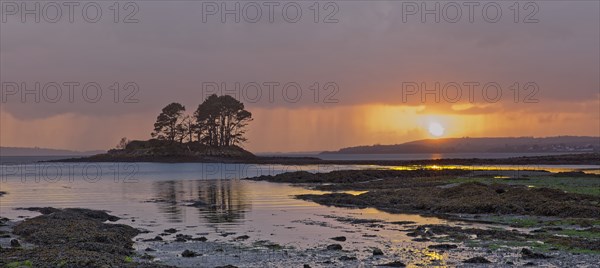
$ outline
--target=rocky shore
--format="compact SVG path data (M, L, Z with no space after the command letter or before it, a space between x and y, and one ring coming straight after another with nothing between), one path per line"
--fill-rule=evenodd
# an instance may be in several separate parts
M105 222L119 219L102 211L75 208L71 209L39 208L29 208L26 210L39 211L42 215L16 223L13 227L5 218L3 222L4 227L9 227L2 230L4 236L11 237L9 248L0 248L0 267L7 267L142 267L170 267L155 263L142 263L133 261L134 252L132 239L140 233L140 231L127 225L106 223Z
M270 176L262 176L248 179L292 184L330 192L331 193L298 195L298 198L329 206L364 208L370 207L393 213L416 213L422 215L430 215L446 219L490 224L495 227L491 230L486 229L453 227L446 225L417 225L408 233L418 241L431 241L467 244L488 250L526 246L523 254L536 259L547 259L543 253L531 253L530 248L546 253L553 252L600 255L600 175L586 174L581 172L555 173L540 171L523 172L519 174L498 170L473 171L469 170L349 170L324 173L293 172Z
M596 263L600 260L597 240L580 237L557 236L560 227L534 229L531 233L519 228L506 229L486 227L482 225L446 224L418 224L410 221L394 222L324 215L348 227L347 235L325 238L315 248L299 249L261 240L251 242L252 235L221 233L221 237L231 237L222 241L184 234L182 230L168 228L157 235L146 233L154 238L146 239L133 237L143 231L122 224L106 223L118 218L103 211L80 209L28 208L44 214L15 224L2 219L2 238L11 240L9 246L0 248L0 267L236 267L354 267L358 266L377 267L404 267L412 265L425 266L479 267L484 263L485 267L534 266L573 267ZM377 233L390 232L405 235L413 240L399 249ZM356 245L356 235L379 241L376 247ZM580 232L599 233L592 223ZM322 224L307 220L305 224Z
M324 205L372 207L391 212L404 212L441 215L450 213L547 216L588 218L600 218L600 188L593 187L600 184L600 175L580 173L562 173L554 174L542 171L532 171L519 173L493 170L489 171L453 170L347 170L324 173L312 173L303 171L261 176L247 179L252 180L298 184L309 184L316 189L327 191L341 191L348 190L365 192L358 195L336 192L326 194L302 195L297 198L314 201ZM556 186L573 187L577 186L577 182L586 184L569 192ZM548 183L537 188L529 184ZM519 177L506 177L501 174L519 175ZM588 190L585 194L577 193L576 190ZM573 186L562 182L572 180ZM535 178L528 174L539 174Z

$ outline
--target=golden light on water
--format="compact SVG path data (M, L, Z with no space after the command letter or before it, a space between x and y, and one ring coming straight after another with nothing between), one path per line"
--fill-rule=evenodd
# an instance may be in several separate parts
M581 170L589 174L600 174L600 170L598 169L585 166L562 166L558 167L550 165L406 165L402 166L373 166L372 169L406 170L453 170L460 169L476 171L485 171L483 170L492 171L517 171L515 172L524 171L536 171L543 170L556 173L557 172L567 172L575 170ZM496 179L504 179L509 177L504 175L502 176L495 176Z
M437 165L433 165L431 166L427 166L428 169L437 170L442 170L442 167L441 167Z

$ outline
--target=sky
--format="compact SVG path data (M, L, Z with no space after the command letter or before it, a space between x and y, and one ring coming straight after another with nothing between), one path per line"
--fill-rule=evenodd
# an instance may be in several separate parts
M426 3L405 1L334 1L328 2L296 1L278 2L142 1L120 2L117 8L112 1L82 2L70 10L62 2L26 1L30 10L40 3L38 24L34 15L22 12L21 2L2 2L0 32L0 73L2 99L0 110L0 145L85 150L108 149L114 147L122 136L131 139L149 139L157 114L170 102L181 102L190 115L210 93L229 94L241 100L253 115L247 134L249 141L243 146L253 152L290 152L332 150L349 146L373 144L395 144L424 138L581 135L600 136L600 1L552 1L520 2L478 2L470 8L463 2L431 1ZM436 4L440 7L430 15L422 10L435 10Z

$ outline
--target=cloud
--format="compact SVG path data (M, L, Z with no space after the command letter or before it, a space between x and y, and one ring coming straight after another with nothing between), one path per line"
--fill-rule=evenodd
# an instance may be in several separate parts
M598 91L600 87L600 58L599 3L594 1L562 2L539 2L538 23L515 23L507 5L500 23L486 23L479 15L473 24L463 19L458 23L421 23L418 16L403 23L401 2L370 2L364 1L338 2L337 23L315 23L306 2L300 2L304 8L303 19L297 23L287 23L280 17L273 23L221 23L216 16L207 23L202 22L201 2L139 2L138 23L113 23L110 18L95 24L78 21L74 23L21 23L12 19L2 25L0 44L2 82L19 82L32 89L36 83L95 82L102 86L102 99L93 104L77 94L74 102L68 102L64 96L59 102L23 103L18 95L10 96L3 105L3 112L22 122L36 122L68 115L100 121L109 118L144 115L151 120L160 109L169 102L178 101L193 110L203 99L202 85L208 82L225 83L222 93L235 87L236 81L242 84L278 82L283 85L292 81L301 85L302 96L298 102L286 101L286 93L279 87L272 102L268 98L267 88L263 86L261 99L255 103L242 99L250 109L269 111L288 111L292 113L309 109L328 111L335 107L359 107L370 105L426 107L422 114L437 112L458 115L490 115L502 111L545 112L558 108L565 113L589 113L598 107ZM432 84L454 82L461 84L472 81L481 83L496 82L502 86L504 96L496 105L486 105L480 93L472 107L460 110L452 109L453 102L423 102L418 97L403 101L402 83L408 82ZM128 82L139 84L138 103L123 103L127 92L120 88L117 102L111 86L118 82L121 87ZM539 104L525 104L521 101L529 93L522 87L527 81L539 84ZM331 91L323 87L327 82L335 82L339 89L333 97L337 102L325 103ZM519 82L519 102L515 103L510 87ZM322 118L335 117L337 113L313 115ZM358 131L345 125L340 133ZM584 107L577 103L589 102Z

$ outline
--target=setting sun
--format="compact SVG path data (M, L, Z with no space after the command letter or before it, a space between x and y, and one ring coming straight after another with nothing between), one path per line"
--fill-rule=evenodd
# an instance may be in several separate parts
M445 129L442 125L436 122L433 122L429 124L428 130L431 135L437 137L441 137L443 134L444 136Z

